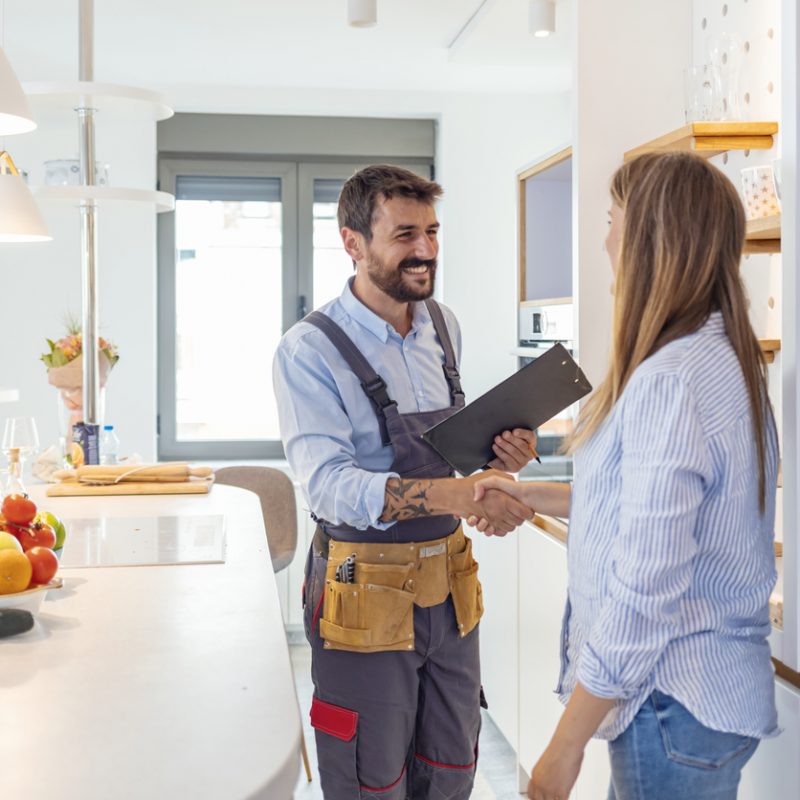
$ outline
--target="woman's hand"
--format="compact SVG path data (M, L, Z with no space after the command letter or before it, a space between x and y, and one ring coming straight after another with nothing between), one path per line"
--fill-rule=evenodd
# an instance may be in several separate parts
M528 797L532 800L567 800L578 776L583 758L583 750L575 747L561 747L551 742L534 767L528 787Z
M490 468L512 473L518 472L533 458L538 457L536 450L537 436L532 430L518 428L511 431L505 431L500 435L496 436L493 445L493 451L497 457L487 464Z
M522 499L526 491L522 488L530 485L507 479L502 479L492 476L476 481L474 488L474 500L479 503L488 495L501 491L513 497L534 511L533 498ZM491 524L486 517L471 516L467 519L467 523L488 536L504 536L506 532L499 530L497 526Z

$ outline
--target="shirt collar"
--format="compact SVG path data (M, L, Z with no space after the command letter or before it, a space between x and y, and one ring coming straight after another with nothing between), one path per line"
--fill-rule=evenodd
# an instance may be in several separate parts
M349 278L340 297L341 305L348 315L382 342L386 342L392 333L397 335L392 326L362 303L352 292L352 285L354 278ZM411 330L409 335L416 335L420 329L432 322L428 309L424 302L416 302L411 304L413 313Z

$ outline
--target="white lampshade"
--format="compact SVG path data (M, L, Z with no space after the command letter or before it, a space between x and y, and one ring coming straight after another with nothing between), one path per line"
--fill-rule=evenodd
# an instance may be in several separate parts
M377 21L377 0L348 0L348 25L355 27L370 27L376 25Z
M530 0L529 5L529 30L532 35L539 38L546 37L555 32L555 4L554 0Z
M30 191L20 175L0 172L0 243L48 241L52 239Z
M24 133L34 130L36 125L28 106L27 100L20 84L11 66L1 47L0 50L0 135L8 135Z

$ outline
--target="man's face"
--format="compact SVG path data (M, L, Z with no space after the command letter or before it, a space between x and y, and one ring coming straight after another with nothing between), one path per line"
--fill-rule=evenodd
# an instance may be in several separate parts
M439 226L433 206L410 198L396 197L389 200L380 200L373 221L371 242L365 242L366 269L370 281L391 298L399 302L424 300L433 294L438 250L438 232Z

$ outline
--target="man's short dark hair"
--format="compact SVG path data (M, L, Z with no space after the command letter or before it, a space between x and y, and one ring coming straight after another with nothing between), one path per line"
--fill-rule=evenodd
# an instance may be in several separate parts
M388 200L394 197L407 197L431 205L443 195L443 189L438 183L423 178L407 169L392 165L375 165L364 168L353 175L345 184L340 195L338 205L338 222L340 229L346 227L361 233L370 242L372 238L372 226L377 205L380 200Z

